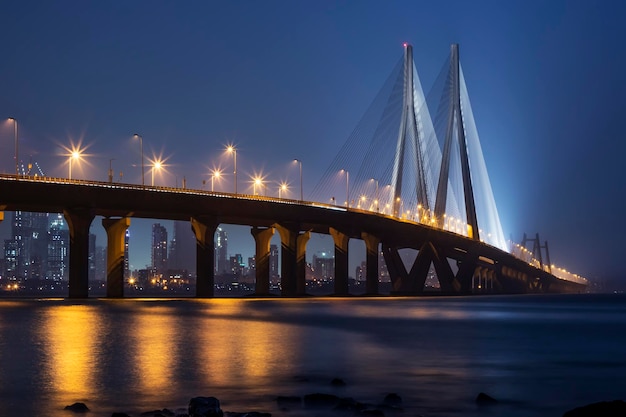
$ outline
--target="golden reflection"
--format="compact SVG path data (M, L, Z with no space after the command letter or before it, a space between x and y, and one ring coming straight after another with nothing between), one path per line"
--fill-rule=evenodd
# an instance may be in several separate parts
M171 384L170 376L172 375L177 361L180 360L176 341L185 336L178 333L175 313L169 307L149 305L137 314L133 314L135 323L131 326L134 330L130 336L133 338L134 356L135 372L137 379L138 387L140 392L164 392Z
M55 390L66 393L72 397L82 398L95 391L97 364L96 356L98 351L98 345L101 338L101 330L96 310L92 306L78 305L68 305L66 306L58 306L43 310L44 314L41 338L47 347L48 358L44 361L45 373Z
M235 384L238 379L255 380L261 385L264 379L274 377L278 369L298 362L296 357L301 350L300 341L302 336L299 328L280 321L274 322L261 311L256 314L251 314L253 300L222 299L206 301L209 312L197 326L203 330L194 341L198 363L205 363L210 371L204 373L207 384L227 386ZM239 315L244 312L245 316Z

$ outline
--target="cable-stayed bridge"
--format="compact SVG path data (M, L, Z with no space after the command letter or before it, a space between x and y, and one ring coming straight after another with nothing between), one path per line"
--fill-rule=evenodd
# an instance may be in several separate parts
M188 220L197 240L197 296L214 296L214 237L216 228L223 223L249 225L256 244L256 294L269 295L269 242L276 231L281 237L281 291L286 297L306 294L305 267L306 246L312 232L328 234L333 238L335 249L334 287L337 295L348 295L348 243L350 239L363 239L366 247L366 286L368 294L378 294L379 254L383 254L395 294L421 294L428 274L435 273L443 292L458 294L481 292L507 293L585 290L586 280L562 270L552 270L546 244L542 246L537 235L532 252L519 245L509 248L502 231L460 63L458 45L452 45L450 57L430 95L425 97L413 60L411 45L405 45L404 54L363 118L324 174L307 201L234 193L47 178L24 173L0 176L0 210L63 212L70 229L70 297L88 297L87 268L89 226L96 215L102 216L108 239L107 296L123 297L124 234L133 217ZM405 265L400 252L406 248L416 250L417 254L411 265ZM543 262L542 249L546 251L547 264Z

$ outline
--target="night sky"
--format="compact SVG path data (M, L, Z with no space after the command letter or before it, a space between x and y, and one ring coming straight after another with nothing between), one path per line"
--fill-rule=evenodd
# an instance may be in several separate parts
M302 159L305 200L404 52L402 42L411 42L423 89L428 92L448 56L450 43L459 43L463 70L505 235L519 242L526 231L549 241L551 261L589 278L614 279L622 278L623 240L626 234L623 159L626 149L624 118L626 90L626 6L620 1L591 2L587 1L353 1L190 1L184 2L4 1L0 9L0 118L15 117L19 121L20 159L37 161L48 175L68 177L68 163L63 148L81 142L89 156L71 168L73 178L107 180L110 159L117 179L121 170L125 182L141 183L140 148L132 134L142 134L145 157L166 157L168 173L155 176L156 185L179 185L185 176L188 188L210 187L210 170L216 166L232 172L232 159L222 153L226 143L237 145L239 191L247 190L248 174L263 173L269 181L289 180L296 199L299 177L293 159ZM12 124L0 123L0 172L14 173ZM252 256L253 242L246 228L232 228L229 234L229 252ZM146 242L131 251L131 263L138 269L151 262ZM151 221L132 220L132 234L148 240ZM333 247L329 236L313 244L313 250ZM9 229L9 215L0 227L0 237L5 238ZM228 181L218 185L230 192ZM152 176L146 168L146 183Z

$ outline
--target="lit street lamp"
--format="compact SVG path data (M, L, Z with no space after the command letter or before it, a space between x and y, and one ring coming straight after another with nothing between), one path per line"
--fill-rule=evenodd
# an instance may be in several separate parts
M81 154L79 150L73 150L70 154L68 158L69 164L69 178L71 181L72 177L72 161L75 160L79 160L81 156Z
M221 171L219 170L215 170L212 172L211 179L211 192L215 191L214 190L214 180L217 179L219 180L221 177Z
M235 196L237 193L237 165L236 148L232 145L228 145L226 149L227 152L233 154L234 172L234 188Z
M15 174L17 175L19 174L18 167L18 122L16 118L11 117L7 120L13 121L14 125L14 132L15 152Z
M253 194L256 195L257 195L257 186L261 187L263 186L263 182L262 178L257 176L258 177L253 178Z
M141 159L142 179L142 186L145 185L144 174L144 158L143 145L143 141L142 136L138 135L139 134L134 134L134 138L138 138L140 142L141 155Z
M151 186L154 186L154 174L155 170L159 172L162 167L162 162L159 160L157 160L153 162L153 167L151 171L152 175L151 182Z
M298 159L294 159L294 163L295 162L299 164L300 182L300 201L303 201L303 185L302 166L302 161Z
M377 179L373 178L371 178L371 181L375 181L376 188L375 189L375 202L376 212L379 212L379 183Z
M349 208L349 173L347 170L343 169L339 172L345 172L346 176L346 207Z
M279 199L282 198L282 192L286 192L288 189L288 184L283 182L283 183L280 184L278 190L278 197Z

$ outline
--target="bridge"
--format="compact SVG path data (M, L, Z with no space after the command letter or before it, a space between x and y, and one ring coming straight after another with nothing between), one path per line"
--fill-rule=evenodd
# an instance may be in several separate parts
M70 231L69 298L88 298L88 262L89 228L96 216L103 216L102 224L107 233L107 297L124 296L124 237L132 217L189 221L196 237L196 296L211 298L214 294L214 237L217 227L224 223L250 226L255 241L256 271L255 295L268 295L270 290L269 271L270 240L277 231L281 241L281 295L300 296L306 293L305 269L306 247L311 233L327 234L333 237L335 258L334 291L336 295L348 295L348 243L350 239L363 239L366 249L366 294L379 294L378 261L381 250L388 269L394 294L415 295L423 292L427 275L434 268L443 293L449 294L551 292L576 292L585 290L586 280L571 274L559 273L529 252L509 249L504 239L487 174L459 60L458 45L452 45L449 63L443 76L444 86L436 116L432 119L413 62L411 45L405 45L403 57L387 83L392 93L383 99L382 114L375 119L368 112L362 122L373 126L368 145L358 145L363 133L353 134L331 164L313 193L317 202L232 193L20 175L0 175L0 221L2 211L58 212L64 214ZM342 205L335 197L337 174L345 177L345 200ZM418 250L411 268L405 268L400 251L406 248ZM362 188L375 185L375 197L367 199ZM357 173L352 192L349 187L349 172ZM391 155L390 163L385 162L381 148ZM355 147L364 150L362 159L356 156ZM383 145L390 140L394 141L392 146ZM379 182L386 185L381 193Z

